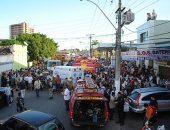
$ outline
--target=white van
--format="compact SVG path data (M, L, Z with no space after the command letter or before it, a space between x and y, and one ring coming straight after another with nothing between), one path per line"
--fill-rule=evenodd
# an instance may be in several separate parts
M72 77L74 85L76 82L78 77L79 79L84 79L84 73L83 69L79 66L55 66L53 71L53 75L55 78L58 74L59 75L62 81L66 78L68 78Z

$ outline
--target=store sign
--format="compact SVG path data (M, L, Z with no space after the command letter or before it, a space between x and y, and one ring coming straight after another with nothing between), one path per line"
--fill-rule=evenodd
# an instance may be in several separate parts
M170 58L170 50L162 49L164 50L143 50L133 51L125 52L121 53L122 57L122 60L169 60Z
M131 60L129 61L133 60L137 60L137 51L130 51L126 52L122 52L121 54L122 58L122 60Z

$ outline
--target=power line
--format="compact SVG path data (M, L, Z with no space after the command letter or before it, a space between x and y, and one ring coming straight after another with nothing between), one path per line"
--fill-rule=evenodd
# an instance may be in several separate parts
M139 13L140 12L146 8L158 2L160 0L157 0L148 5L135 12L135 14Z
M147 0L143 0L143 1L139 3L139 4L132 8L130 9L133 10L145 2Z
M125 5L129 5L127 4L130 3L131 0L127 0L125 3Z
M86 39L88 37L68 37L66 38L52 38L55 39L63 40L76 39ZM117 34L104 34L102 35L95 35L93 36L94 38L97 37L95 38L100 37L113 36Z
M160 34L152 35L152 36L146 37L145 41L148 41L149 40L169 39L169 38L157 38L157 39L148 39L148 38L155 37L155 36L162 36L162 35L170 34L170 32L160 33ZM129 42L129 41L136 41L141 39L134 39L134 40L124 41L124 42ZM148 40L146 40L147 38ZM145 43L144 44L145 44Z
M134 0L136 1L132 3L129 7L129 8L136 4L139 0Z
M95 28L99 21L102 13L101 11L98 17L94 26L94 28ZM106 5L107 1L107 0L106 0L102 8L103 11Z
M89 27L88 31L90 31L91 28L95 17L97 11L97 7L96 7L91 21L92 21ZM98 0L98 4L99 2L99 0Z
M87 38L85 37L71 37L69 38L53 38L56 39L62 39L60 40L65 39L78 39ZM101 35L96 35L92 37L99 37L112 36L116 35L117 34L105 34ZM152 37L159 36L167 34L169 34L170 32L164 32L166 33L162 33L154 35L147 37L148 38ZM165 22L160 24L157 24L157 25L146 28L144 28L146 29L150 28L164 24L170 22L170 21ZM127 35L137 33L135 32L127 34L126 34L123 36ZM138 30L140 31L145 29L140 29L142 30ZM140 39L135 39L138 40ZM129 40L132 41L134 40Z
M134 31L128 28L124 25L123 27L124 27L128 30L134 33L136 33L136 31Z

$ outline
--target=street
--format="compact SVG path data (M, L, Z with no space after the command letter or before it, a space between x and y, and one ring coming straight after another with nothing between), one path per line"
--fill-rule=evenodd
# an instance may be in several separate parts
M103 127L74 127L70 125L69 114L69 113L65 111L65 109L63 97L61 94L55 94L53 99L51 101L48 97L48 91L45 90L40 92L40 97L36 99L35 92L31 91L26 91L25 104L25 105L28 109L40 111L52 114L57 116L60 121L62 122L65 127L66 130L114 130L141 130L143 117L139 114L129 113L126 114L125 124L124 126L120 126L120 125L115 123L117 120L117 113L115 116L113 121L109 121L107 125ZM16 107L15 102L9 107L5 107L1 109L0 110L0 120L6 119L7 118L12 115L17 113L16 111ZM170 120L169 116L170 112L165 112L167 113L162 113L157 116L159 116L158 119L159 119L158 124L164 124L168 130L170 129ZM15 93L15 97L16 95L18 93Z

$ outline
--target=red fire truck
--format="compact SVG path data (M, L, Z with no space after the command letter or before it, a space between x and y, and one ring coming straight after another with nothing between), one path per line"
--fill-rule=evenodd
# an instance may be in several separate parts
M100 93L97 87L94 83L92 79L89 76L87 79L87 76L85 80L79 80L71 98L70 105L70 114L71 124L74 126L89 125L104 126L108 121L108 113L107 100L101 92Z

